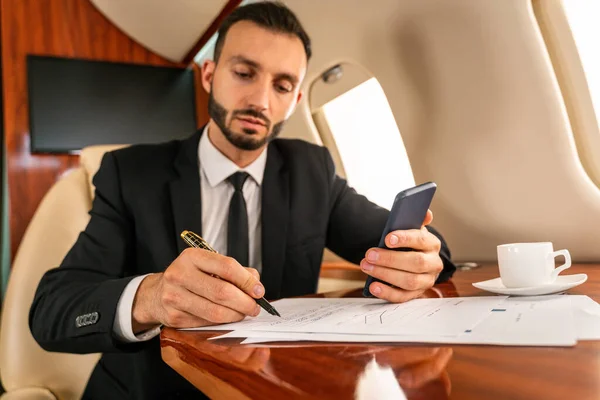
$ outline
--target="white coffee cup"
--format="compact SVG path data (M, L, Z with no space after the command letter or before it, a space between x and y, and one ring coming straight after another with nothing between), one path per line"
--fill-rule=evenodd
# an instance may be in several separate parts
M550 242L535 242L531 243L521 243L505 244L497 246L497 252L500 275L503 285L508 288L534 287L552 283L556 280L558 274L571 266L571 259L569 251L565 249L557 251L553 251L553 244ZM561 255L565 257L565 263L559 267L555 269L555 257Z

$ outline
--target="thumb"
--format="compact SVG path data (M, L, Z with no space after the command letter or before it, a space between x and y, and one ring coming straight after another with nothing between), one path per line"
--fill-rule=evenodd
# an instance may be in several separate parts
M425 218L423 222L423 226L426 226L430 224L433 220L433 214L431 210L428 210Z

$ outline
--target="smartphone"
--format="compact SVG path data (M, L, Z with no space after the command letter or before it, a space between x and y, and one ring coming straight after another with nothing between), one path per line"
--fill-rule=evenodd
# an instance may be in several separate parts
M433 182L427 182L399 192L395 198L394 202L378 245L379 248L388 248L385 243L385 238L391 231L402 230L420 229L423 223L438 185ZM374 282L381 282L389 285L389 284L371 276L368 276L363 291L363 297L374 297L369 291L369 286ZM411 248L397 248L393 250L404 251L411 251Z

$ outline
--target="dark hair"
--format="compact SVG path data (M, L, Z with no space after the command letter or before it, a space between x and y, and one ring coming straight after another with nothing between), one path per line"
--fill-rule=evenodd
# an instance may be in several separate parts
M311 56L311 43L309 37L294 13L282 3L270 1L253 3L237 8L224 20L219 29L214 51L214 61L218 62L227 33L231 26L237 22L244 21L250 21L264 28L277 32L285 33L297 36L302 41L308 61Z

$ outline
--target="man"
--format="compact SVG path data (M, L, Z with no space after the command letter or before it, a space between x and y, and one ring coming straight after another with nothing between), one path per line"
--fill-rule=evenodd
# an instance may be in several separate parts
M45 350L76 353L104 353L88 382L85 398L137 398L142 399L187 398L200 394L161 360L158 334L161 326L188 327L237 321L260 312L254 299L264 296L270 299L313 293L316 289L324 246L348 260L360 264L364 271L395 286L373 283L369 290L377 297L399 303L416 297L437 281L446 280L454 270L446 244L433 228L392 233L386 238L388 246L415 248L410 252L375 249L389 213L353 191L336 173L327 149L297 140L274 140L302 96L300 89L311 53L310 40L295 16L281 4L256 3L236 9L221 26L213 60L202 65L202 84L210 94L209 107L210 123L189 139L157 145L138 145L106 154L94 179L96 191L89 223L59 267L47 272L41 281L30 311L30 326L35 339ZM178 235L185 229L201 234L219 253L187 248ZM433 218L430 212L423 225L428 225Z

